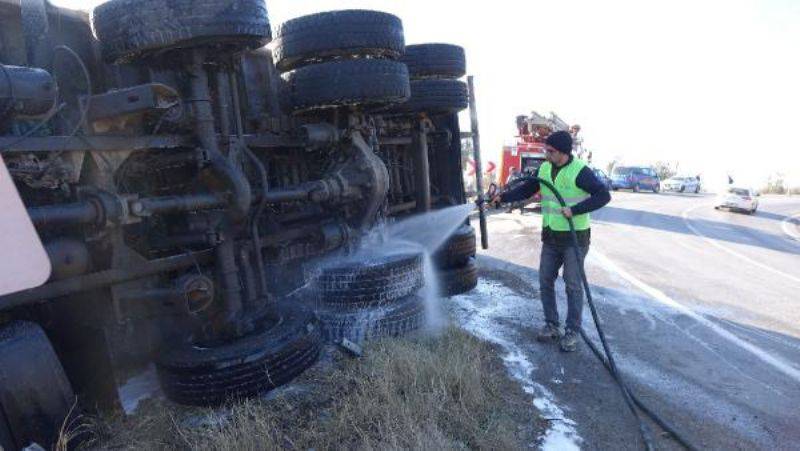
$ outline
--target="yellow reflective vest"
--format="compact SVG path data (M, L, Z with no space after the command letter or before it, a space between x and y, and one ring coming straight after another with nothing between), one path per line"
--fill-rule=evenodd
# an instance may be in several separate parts
M542 163L537 176L548 181L552 182L569 207L574 206L590 197L588 193L577 186L576 181L579 174L586 165L581 159L573 158L571 162L559 170L554 181L552 177L553 165L549 162ZM555 195L546 185L540 184L543 223L543 227L547 227L554 231L569 231L569 223L560 210L562 208ZM590 228L590 213L573 216L575 231L587 230Z

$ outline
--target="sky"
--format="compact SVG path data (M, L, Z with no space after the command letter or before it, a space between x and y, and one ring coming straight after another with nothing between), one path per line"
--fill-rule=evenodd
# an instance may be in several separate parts
M267 5L272 26L298 16L327 10L357 8L382 10L396 14L403 20L407 44L438 42L456 43L466 49L469 74L474 74L484 160L497 160L503 144L514 140L514 117L535 110L541 113L553 111L568 122L581 124L585 147L592 150L599 167L614 159L637 164L664 160L680 163L680 172L703 175L711 183L730 173L739 184L760 187L770 174L782 171L794 185L800 186L800 146L798 136L800 113L800 0L675 0L665 1L617 0L549 0L464 2L452 0L268 0ZM57 0L55 4L88 10L99 1Z

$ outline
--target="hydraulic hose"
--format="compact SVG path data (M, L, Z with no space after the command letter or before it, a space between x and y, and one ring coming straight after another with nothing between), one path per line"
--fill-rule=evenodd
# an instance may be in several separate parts
M612 376L620 388L626 403L638 422L639 430L647 450L653 450L654 446L649 432L639 413L636 409L636 405L650 418L667 432L680 444L688 450L693 451L698 450L671 425L660 417L651 409L646 406L628 387L619 371L601 325L597 310L594 304L590 287L583 265L579 263L578 267L583 287L586 294L587 300L602 346L605 356L600 351L583 330L580 331L582 337L594 354L603 364ZM552 182L538 177L530 177L551 190L562 207L568 207L565 201ZM574 250L577 262L582 262L580 254L578 241L573 219L567 217Z

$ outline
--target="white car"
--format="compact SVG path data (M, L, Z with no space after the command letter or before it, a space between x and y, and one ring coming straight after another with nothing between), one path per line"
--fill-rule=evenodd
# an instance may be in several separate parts
M662 182L662 191L668 191L698 193L700 192L700 183L696 177L688 177L674 176Z
M753 190L748 188L729 187L726 192L719 195L717 201L715 208L717 209L726 208L733 210L737 210L752 214L756 212L758 207L757 193Z

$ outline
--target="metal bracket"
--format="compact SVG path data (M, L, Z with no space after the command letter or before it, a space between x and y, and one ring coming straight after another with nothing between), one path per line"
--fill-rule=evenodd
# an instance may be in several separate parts
M117 123L148 112L167 110L179 104L180 100L178 92L169 86L157 83L151 83L110 91L103 94L92 96L88 113L88 118L96 132L104 132L114 128Z

